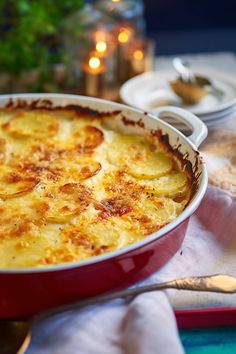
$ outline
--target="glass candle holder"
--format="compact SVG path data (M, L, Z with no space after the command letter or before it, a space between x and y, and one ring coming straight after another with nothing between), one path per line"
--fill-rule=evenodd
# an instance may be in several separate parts
M114 36L109 30L104 27L97 27L92 33L91 37L93 49L95 50L98 57L103 58L107 58L107 57L112 55L115 49L115 40Z
M96 52L94 56L102 59L107 57L111 52L113 47L111 39L112 37L111 30L112 24L104 19L104 14L97 10L90 4L86 4L83 9L75 13L65 20L64 33L64 43L65 61L69 69L72 73L72 77L75 86L78 86L79 81L84 74L82 72L82 68L87 60L91 52Z
M110 19L114 25L113 27L113 31L116 42L115 61L115 71L116 81L118 85L122 84L123 82L127 80L129 71L129 62L125 56L125 49L129 44L131 40L134 36L143 36L145 32L144 7L142 0L96 0L94 3L94 7L102 13L103 13L105 17Z
M144 7L144 4L142 0L98 0L94 2L94 7L102 13L107 17L111 18L113 22L117 25L122 26L122 24L126 23L126 25L132 27L139 36L143 35L145 32Z

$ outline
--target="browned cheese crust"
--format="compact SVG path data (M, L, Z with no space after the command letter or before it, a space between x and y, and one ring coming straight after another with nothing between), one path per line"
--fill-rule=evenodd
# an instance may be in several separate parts
M50 102L45 102L45 107L31 106L21 103L16 107L11 103L0 111L0 268L35 267L79 261L108 252L114 251L130 245L158 230L176 218L187 205L191 197L191 177L174 155L159 142L157 137L152 135L126 135L107 127L106 121L114 118L120 112L105 113L75 106L59 107L53 108Z

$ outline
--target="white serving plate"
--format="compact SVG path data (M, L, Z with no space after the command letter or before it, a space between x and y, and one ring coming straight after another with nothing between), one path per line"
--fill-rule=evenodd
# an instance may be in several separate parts
M201 102L195 105L183 105L180 99L170 88L169 81L176 79L177 75L174 69L166 69L158 71L145 73L137 76L129 80L123 84L120 90L120 95L123 102L132 106L149 111L153 111L154 109L164 105L178 106L186 109L197 115L202 116L215 113L233 107L236 103L236 79L234 79L228 74L219 71L204 67L199 67L194 70L195 73L207 76L214 84L218 88L224 92L222 99L211 94L207 95Z

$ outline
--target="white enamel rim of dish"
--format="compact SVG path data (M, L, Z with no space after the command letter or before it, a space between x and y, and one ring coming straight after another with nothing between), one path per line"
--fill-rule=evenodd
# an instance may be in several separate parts
M138 87L143 87L151 82L151 81L158 80L158 73L162 78L165 73L169 76L171 72L176 78L176 74L174 69L160 69L160 72L156 71L151 72L147 72L136 76L130 79L123 84L120 89L120 96L123 102L130 105L134 107L138 107L140 109L147 109L137 105L134 101L132 95ZM227 84L236 91L236 80L231 76L227 73L204 67L196 67L195 72L204 74L208 76L209 78L213 77L220 81L221 81ZM231 107L236 104L236 96L233 97L227 102L222 103L214 107L208 109L204 112L200 112L193 110L188 110L197 115L202 116L209 114L218 112ZM181 108L188 109L183 107Z
M199 205L206 191L208 183L207 170L204 161L202 164L202 178L197 192L190 203L182 213L173 221L156 232L148 236L142 240L122 249L99 256L89 258L87 260L43 267L13 268L8 269L0 268L0 274L14 274L41 273L63 271L72 269L76 269L105 261L126 254L150 243L163 236L174 229L177 226L187 219L191 215L192 215ZM181 136L184 140L190 150L197 151L196 146L180 132L175 128L151 114L146 114L141 110L129 107L125 105L101 99L84 96L65 94L45 94L42 93L38 94L24 94L2 95L0 97L0 107L5 104L11 99L16 100L17 98L28 101L39 99L49 99L53 102L59 100L59 105L76 104L80 105L84 104L97 103L98 105L97 109L99 110L99 105L105 105L112 110L128 110L138 114L142 114L144 120L147 115L158 122L163 128L167 127L172 131L174 135ZM178 113L184 110L177 108ZM175 111L175 107L169 107L174 111ZM162 106L161 110L168 109ZM184 113L192 115L189 111ZM196 117L197 120L200 120Z

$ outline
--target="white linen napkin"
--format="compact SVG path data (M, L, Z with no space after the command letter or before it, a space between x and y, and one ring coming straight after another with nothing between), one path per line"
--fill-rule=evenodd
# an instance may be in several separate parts
M182 354L184 351L180 342L173 312L166 295L162 292L154 292L141 295L137 297L130 303L120 300L113 301L109 303L98 306L91 306L79 312L75 312L58 316L44 321L38 325L31 345L26 354L125 354L152 354L156 353L163 354Z

